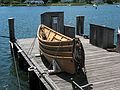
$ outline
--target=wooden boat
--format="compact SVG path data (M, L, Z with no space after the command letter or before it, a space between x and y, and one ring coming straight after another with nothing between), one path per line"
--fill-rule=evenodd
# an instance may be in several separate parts
M38 28L37 36L39 41L39 46L40 50L45 57L48 61L50 63L52 63L53 60L55 60L59 66L63 73L64 72L65 72L73 74L77 72L78 70L78 68L83 68L84 66L84 51L81 43L79 39L75 39L71 38L59 33L48 27L44 25L40 25Z

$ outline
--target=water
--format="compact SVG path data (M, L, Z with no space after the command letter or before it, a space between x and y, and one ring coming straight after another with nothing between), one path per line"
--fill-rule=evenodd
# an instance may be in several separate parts
M65 25L77 26L76 25L76 16L80 15L84 15L85 17L85 25L84 30L85 28L85 34L89 35L89 24L91 23L95 24L104 25L115 29L116 30L117 30L118 26L120 26L120 8L119 8L114 5L107 5L101 6L103 5L99 6L98 5L98 9L93 8L95 7L89 6L49 6L31 7L0 7L0 36L9 36L8 29L8 18L10 17L14 17L15 19L15 34L17 38L18 39L22 38L26 38L35 37L37 30L37 28L40 23L40 14L46 12L59 11L63 11L64 13L64 19ZM18 86L17 81L15 70L12 57L11 57L9 45L9 39L7 38L0 37L0 90L18 90ZM20 81L22 88L22 90L28 90L28 83L27 76L23 73L26 73L20 70L19 69ZM116 31L115 32L115 44L116 42Z

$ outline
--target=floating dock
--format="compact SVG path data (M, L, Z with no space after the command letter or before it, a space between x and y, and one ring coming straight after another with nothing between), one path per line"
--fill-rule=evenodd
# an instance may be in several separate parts
M38 45L38 41L36 38L35 43L35 44L31 53L32 54L27 54L31 46L33 41L34 41L34 38L20 39L19 38L15 44L15 46L22 50L23 56L27 62L31 67L33 66L37 68L34 70L33 71L37 74L38 78L38 79L42 80L42 82L48 90L55 90L56 87L57 90L57 88L61 90L73 90L73 87L71 81L71 77L79 86L83 86L86 84L93 84L93 90L119 90L120 88L120 54L115 52L109 52L104 49L94 46L89 43L89 39L84 39L84 38L80 36L76 36L79 37L83 45L85 52L85 58L86 74L82 73L78 75L71 75L66 73L62 73L50 75L47 74L47 70L48 70L44 64L43 65L44 59L43 60L42 56L39 55L40 53ZM49 80L49 84L47 83L46 82L47 78ZM54 88L51 88L50 84L54 86ZM43 76L41 75L45 75L45 77ZM91 89L86 89L89 90ZM28 59L29 57L29 61Z

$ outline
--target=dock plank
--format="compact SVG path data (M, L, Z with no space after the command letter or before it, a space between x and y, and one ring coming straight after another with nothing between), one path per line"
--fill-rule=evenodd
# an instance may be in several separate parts
M78 75L72 75L65 73L61 73L54 75L49 75L49 76L54 83L62 90L73 90L70 78L74 78L76 81L80 86L88 83L92 83L93 85L93 90L120 90L120 58L120 54L119 54L115 52L109 52L104 49L94 46L90 44L89 43L89 39L84 39L84 38L79 36L80 39L83 45L85 53L85 60L86 72L87 70L86 76ZM39 54L38 40L36 39L34 47L30 55L29 53L28 56L32 58L37 64L38 65L43 69L43 71L47 72L48 68L43 64L44 60L41 60L41 57L35 57L35 54ZM28 38L26 39L19 39L18 42L19 44L26 53L28 53L28 51L34 40L34 38Z
M120 72L119 74L120 70L120 54L119 54L115 52L109 52L105 50L95 46L91 46L91 44L89 44L89 40L88 39L85 43L84 41L84 38L81 37L81 40L85 49L84 48L86 55L86 62L87 76L89 83L93 83L93 89L96 90L119 90L120 88Z

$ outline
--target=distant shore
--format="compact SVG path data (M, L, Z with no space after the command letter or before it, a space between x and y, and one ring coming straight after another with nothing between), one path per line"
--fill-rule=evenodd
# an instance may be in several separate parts
M68 2L66 3L54 3L40 4L26 4L22 3L18 4L0 4L0 6L81 6L85 5L90 6L88 5L93 5L93 3L89 4L85 3L87 2L83 2L77 3L79 2L75 3L69 2L71 3ZM108 3L97 3L97 5L103 5ZM113 3L116 4L120 4L120 3Z

